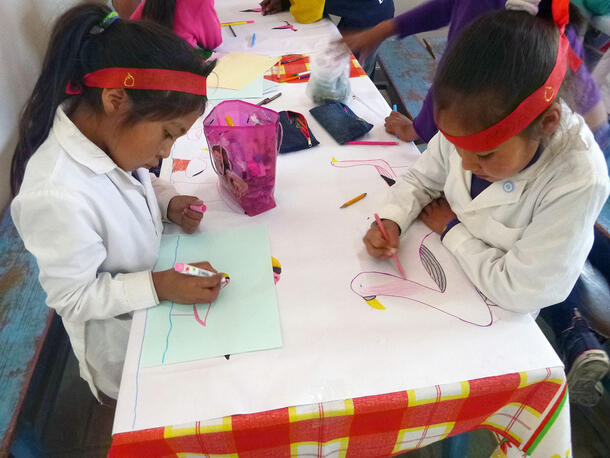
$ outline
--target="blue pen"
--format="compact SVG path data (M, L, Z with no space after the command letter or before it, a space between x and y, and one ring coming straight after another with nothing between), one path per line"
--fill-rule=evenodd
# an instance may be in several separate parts
M255 43L255 33L253 33L251 43L251 47L254 47Z
M397 106L395 103L393 106L393 111L399 111L397 110ZM396 138L399 139L399 137L400 136L396 135Z

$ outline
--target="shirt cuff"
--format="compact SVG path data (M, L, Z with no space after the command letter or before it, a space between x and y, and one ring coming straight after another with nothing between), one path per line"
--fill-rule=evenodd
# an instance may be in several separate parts
M168 208L170 202L172 198L179 195L179 194L171 184L167 183L159 184L155 187L155 191L161 214L163 221L169 221L167 216Z
M461 222L459 220L458 218L455 218L453 219L447 223L440 237L442 241L447 233L454 227Z
M379 214L380 219L384 220L385 219L390 220L396 223L399 227L401 235L405 232L408 227L409 223L406 219L404 210L397 205L390 204L385 206Z
M453 227L452 230L446 232L445 236L442 240L443 245L447 248L450 252L455 253L459 247L461 245L468 240L472 239L473 237L464 224L458 224Z
M130 311L151 307L160 303L153 283L151 271L143 271L126 274L121 274L124 285L124 289Z

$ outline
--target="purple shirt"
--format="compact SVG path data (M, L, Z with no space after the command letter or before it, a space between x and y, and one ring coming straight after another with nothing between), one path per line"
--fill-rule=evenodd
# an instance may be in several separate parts
M461 29L483 14L495 10L504 9L506 0L431 0L394 18L399 38L403 38L409 35L437 29L449 25L448 42L452 41ZM581 114L585 114L601 100L601 95L584 63L576 73L575 84L578 88L578 96L574 101L576 111ZM436 134L437 130L433 116L433 106L432 91L429 90L424 101L421 111L414 120L414 127L420 138L427 142ZM566 34L575 52L582 58L583 54L583 45L574 28L568 27Z

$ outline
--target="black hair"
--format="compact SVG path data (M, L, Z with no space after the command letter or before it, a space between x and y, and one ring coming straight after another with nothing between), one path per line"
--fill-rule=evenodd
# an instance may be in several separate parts
M555 64L559 37L559 32L543 0L539 16L533 16L526 12L501 10L484 15L476 20L463 30L459 38L450 45L440 61L433 83L435 117L440 111L458 107L463 114L464 126L474 133L488 128L503 119L531 94L545 83ZM529 136L537 122L533 121L522 133Z
M146 0L146 1L142 10L142 19L150 20L162 25L173 31L173 24L176 4L176 0Z
M83 4L72 8L62 15L55 24L44 59L41 73L21 115L18 141L11 165L11 190L14 196L20 187L28 160L47 137L52 125L57 107L69 97L73 99L72 110L82 103L97 112L101 110L101 88L82 87L83 93L71 96L65 93L68 83L78 86L85 74L107 67L155 68L184 71L207 77L214 65L204 64L187 43L162 26L148 21L135 21L117 20L100 28L101 23L111 11L108 7L97 4ZM133 105L123 121L125 125L131 125L143 119L155 121L176 118L195 111L204 112L206 100L204 96L172 91L124 89Z

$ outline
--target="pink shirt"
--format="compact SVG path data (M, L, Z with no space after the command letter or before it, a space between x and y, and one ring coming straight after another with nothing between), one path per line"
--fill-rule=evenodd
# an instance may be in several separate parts
M173 27L174 33L186 40L190 45L194 47L198 45L206 49L212 50L218 47L222 42L221 28L219 20L214 7L214 0L176 0ZM130 17L131 20L140 20L145 1L142 1L138 7Z

